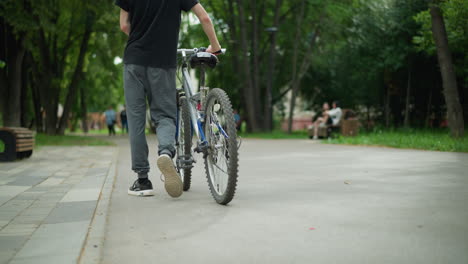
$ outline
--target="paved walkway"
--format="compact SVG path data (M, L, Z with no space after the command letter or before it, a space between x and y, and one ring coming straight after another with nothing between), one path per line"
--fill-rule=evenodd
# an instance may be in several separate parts
M230 206L218 206L210 196L200 155L194 171L192 188L179 199L172 199L165 192L156 167L149 173L158 195L146 198L127 196L127 189L136 177L130 170L130 160L127 139L115 138L120 148L115 185L109 209L107 230L102 263L107 264L132 263L189 263L194 264L305 263L359 263L406 263L410 264L449 263L468 263L468 154L314 144L311 140L244 140L240 153L240 174L238 192ZM155 138L150 136L152 164L155 165Z
M157 196L145 198L127 196L127 188L136 179L130 168L128 138L120 136L113 138L118 147L64 147L44 148L34 153L31 159L13 163L0 163L0 263L79 263L83 264L158 263L226 263L360 263L468 263L468 154L358 147L317 144L309 140L244 140L240 153L240 173L238 193L229 206L216 205L209 193L200 155L194 171L192 188L179 199L172 199L165 192L157 170L154 166L150 176L157 192ZM148 140L153 147L149 157L155 166L156 138L152 134Z
M59 263L76 263L82 251L96 208L103 186L107 179L113 179L107 175L114 173L111 169L117 148L113 147L44 147L34 152L31 158L17 162L9 163L0 163L0 263L20 264Z

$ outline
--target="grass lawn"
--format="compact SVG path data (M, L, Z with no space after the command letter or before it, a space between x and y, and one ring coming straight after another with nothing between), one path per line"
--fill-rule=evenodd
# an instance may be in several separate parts
M88 135L108 135L108 129L106 128L104 129L97 130L93 129L88 131ZM67 134L77 134L75 135L85 134L83 130L81 129L77 129L74 131L73 132L68 129L66 129L65 132ZM115 127L115 130L117 135L122 134L122 129ZM151 129L147 129L145 130L146 134L150 134L153 133L149 130ZM127 134L129 133L124 133Z
M411 129L395 129L393 130L378 130L374 132L362 133L358 136L354 137L340 137L326 141L324 141L325 143L338 144L363 145L384 146L398 148L418 149L439 151L458 152L468 152L468 135L466 135L460 139L450 138L448 130L433 130Z
M90 135L107 135L108 133L108 129L106 128L107 129L93 130L89 130L88 133ZM71 133L76 134L84 134L83 130L79 129L77 129L74 131L73 132L68 129L66 129L65 132L65 134ZM116 129L116 133L117 133L122 131Z
M468 133L461 139L450 138L448 130L435 130L413 129L392 129L386 130L382 129L371 132L361 132L359 136L355 137L340 137L328 140L322 140L323 143L334 144L360 145L375 146L381 146L398 148L456 152L468 152ZM307 131L296 131L291 134L278 130L276 130L271 133L238 133L243 138L278 139L308 139Z
M304 139L308 138L308 136L307 131L294 131L293 133L289 134L280 130L274 130L273 132L269 133L263 132L265 133L238 133L239 136L243 138L250 138L269 139Z
M468 134L460 139L454 139L449 136L449 132L445 130L431 130L409 129L396 129L392 130L377 130L373 132L365 132L356 137L340 137L329 140L324 140L321 142L332 144L362 145L381 146L400 148L430 150L456 152L468 152ZM36 134L36 146L111 146L114 144L104 140L86 136L64 135L66 136L50 136L43 134ZM276 139L308 139L307 131L298 131L288 134L280 130L276 130L270 133L238 133L243 138ZM0 152L3 152L4 144L0 140Z
M36 147L47 146L113 146L114 144L110 142L103 140L87 136L63 135L65 136L53 136L42 134L36 134L36 138L35 145Z

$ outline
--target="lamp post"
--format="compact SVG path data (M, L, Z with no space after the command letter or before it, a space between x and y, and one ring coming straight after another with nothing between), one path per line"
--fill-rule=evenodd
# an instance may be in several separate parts
M264 30L270 34L270 47L269 62L269 66L267 82L266 98L265 107L265 114L266 114L264 127L270 132L273 128L273 118L272 95L272 89L273 81L275 52L276 40L276 33L279 29L276 27L269 27Z

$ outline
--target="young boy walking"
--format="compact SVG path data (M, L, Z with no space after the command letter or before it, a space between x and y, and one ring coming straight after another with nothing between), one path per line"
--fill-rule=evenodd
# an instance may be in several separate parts
M157 165L164 177L165 189L171 197L181 197L183 190L183 185L172 160L175 154L176 113L177 109L176 94L176 60L179 30L181 21L181 11L192 11L198 18L211 44L206 52L216 53L221 51L211 20L198 0L116 0L116 5L120 7L120 29L129 36L124 55L124 88L131 149L132 169L138 174L138 178L128 190L128 195L145 196L155 195L152 184L148 177L150 166L148 160L148 147L145 134L146 116L146 101L148 101L152 120L156 123L157 138L159 143Z

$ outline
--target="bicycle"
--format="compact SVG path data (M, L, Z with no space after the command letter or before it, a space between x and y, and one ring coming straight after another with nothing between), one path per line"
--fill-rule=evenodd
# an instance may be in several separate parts
M196 162L192 150L193 133L196 135L197 142L193 151L203 154L206 175L211 193L216 202L226 206L233 198L236 190L238 174L238 143L236 126L232 106L228 95L220 88L209 89L205 84L205 74L207 68L214 68L218 62L217 56L207 52L205 48L195 48L193 49L178 49L178 54L182 54L182 63L180 68L182 72L182 88L177 91L178 100L176 140L176 167L183 181L183 190L187 192L190 188L193 164ZM190 65L191 69L200 68L200 91L194 94L192 81L188 70Z

